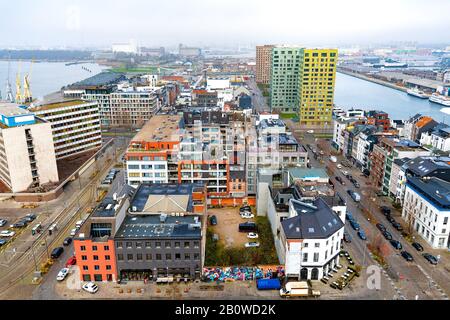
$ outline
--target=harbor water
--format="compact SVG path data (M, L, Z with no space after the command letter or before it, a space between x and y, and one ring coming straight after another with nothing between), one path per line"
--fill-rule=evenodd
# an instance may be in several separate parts
M9 61L9 79L14 97L16 90L16 74L20 72L22 86L23 84L23 77L31 71L30 80L32 97L38 99L48 94L57 91L64 86L84 79L95 75L107 67L92 63L75 64L67 66L65 62L35 62L31 65L31 61ZM0 90L3 100L6 96L6 82L8 78L8 61L0 61Z
M388 113L391 119L399 120L405 119L418 113L430 116L439 122L444 122L450 125L450 116L445 114L440 111L444 106L430 102L428 99L422 99L411 96L404 92L381 85L337 72L336 80L335 97L334 101L336 106L344 109L357 108L368 110L377 109Z

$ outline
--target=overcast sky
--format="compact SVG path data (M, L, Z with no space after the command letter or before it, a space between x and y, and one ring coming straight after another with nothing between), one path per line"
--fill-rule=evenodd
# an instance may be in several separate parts
M74 0L40 0L36 1L22 0L0 0L0 47L19 46L108 46L112 43L136 39L140 45L155 46L174 46L178 44L222 46L273 43L318 45L366 44L399 41L417 41L421 43L450 43L450 0L271 0Z

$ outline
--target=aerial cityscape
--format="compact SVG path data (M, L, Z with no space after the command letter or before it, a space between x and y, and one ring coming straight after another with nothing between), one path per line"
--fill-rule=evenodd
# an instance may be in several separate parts
M31 23L46 10L52 11L36 30L19 25L14 35L3 30L0 39L0 300L288 300L450 300L450 28L449 1L394 1L393 9L401 11L395 20L387 13L386 26L379 26L375 18L355 6L355 0L337 5L328 1L322 20L332 19L333 11L342 18L325 22L309 16L294 23L292 11L280 18L282 4L314 15L314 5L281 0L278 5L253 1L242 3L241 10L256 10L246 16L228 7L241 5L233 0L213 4L193 0L185 16L178 0L171 4L136 1L113 4L95 20L94 12L106 3L80 0L69 6L46 0L24 11ZM440 7L434 19L415 20L426 6ZM186 310L184 304L179 314L210 313L217 310ZM155 21L145 20L144 10L154 6ZM141 5L142 13L133 9L119 22L121 13ZM219 9L233 17L228 21L217 13ZM14 13L3 21L11 24L18 16ZM11 10L15 3L4 4L2 11ZM15 11L26 3L19 0Z

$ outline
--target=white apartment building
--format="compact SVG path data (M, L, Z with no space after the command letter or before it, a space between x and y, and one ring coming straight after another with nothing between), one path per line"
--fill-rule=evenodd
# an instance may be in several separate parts
M423 179L416 177L408 177L407 180L405 195L405 204L403 208L402 217L407 223L411 225L418 234L431 246L436 249L450 249L450 241L449 237L450 233L450 183L435 177Z
M47 183L55 183L59 180L52 134L51 124L38 118L32 113L26 110L26 106L22 106L12 103L0 103L0 180L13 192L20 192L25 191L29 188L42 186Z
M57 160L100 148L102 144L99 107L97 101L67 100L49 103L33 106L29 108L35 115L51 123L54 146Z
M319 280L334 267L339 264L339 254L344 232L344 224L340 218L328 205L323 199L318 198L311 205L294 199L289 200L289 216L281 222L281 229L279 235L281 245L279 255L280 262L285 264L285 270L287 278L295 278L301 280L311 279L312 280Z
M432 147L445 152L450 150L450 127L442 127L437 129L430 132L425 132L421 134L420 141L421 145L431 145Z

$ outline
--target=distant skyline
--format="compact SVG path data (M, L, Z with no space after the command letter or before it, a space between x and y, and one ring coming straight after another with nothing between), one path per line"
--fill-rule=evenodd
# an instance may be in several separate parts
M0 2L1 16L0 23L0 47L101 47L108 48L113 43L122 43L134 39L142 46L159 46L174 47L181 43L191 46L203 46L224 47L273 43L280 43L316 46L338 46L353 44L367 45L379 43L408 42L450 44L450 0L383 0L373 1L347 0L335 1L331 0L313 1L289 0L266 1L248 0L174 0L168 1L120 0L75 0L71 1L43 0L35 1L18 0Z

